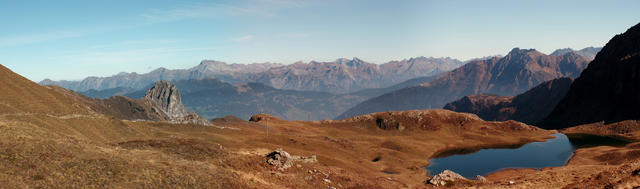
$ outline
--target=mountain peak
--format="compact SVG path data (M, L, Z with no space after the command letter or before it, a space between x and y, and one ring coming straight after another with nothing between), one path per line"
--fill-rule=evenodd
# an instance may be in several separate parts
M510 55L519 55L528 54L534 52L539 52L535 49L521 49L517 47L515 48L514 48L507 54Z
M153 87L149 89L144 97L144 99L148 100L156 104L160 107L160 110L167 114L170 117L184 117L187 113L181 101L180 93L178 91L176 86L172 84L165 80L163 80L155 83Z
M559 56L563 55L570 52L574 52L574 50L570 48L560 48L562 49L558 49L552 52L550 55Z
M165 80L163 80L155 83L153 87L149 89L143 99L151 104L157 112L165 113L166 119L170 121L176 123L191 123L205 125L209 125L208 121L203 119L195 113L189 113L186 109L182 103L181 97L176 86Z

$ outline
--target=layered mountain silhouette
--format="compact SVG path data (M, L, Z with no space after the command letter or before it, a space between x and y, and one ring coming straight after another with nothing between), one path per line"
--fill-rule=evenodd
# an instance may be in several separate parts
M549 114L566 94L573 81L571 78L560 78L545 82L531 89L524 93L515 96L479 95L469 95L450 103L446 104L443 108L458 112L472 113L477 115L484 120L495 121L514 120L530 124L534 124L538 123L548 116Z
M585 57L573 52L566 53L561 56L546 55L533 49L524 49L514 48L507 56L476 60L452 71L433 81L391 92L363 102L359 104L337 117L339 119L375 112L380 112L394 110L404 110L441 108L447 103L467 95L488 93L505 96L510 96L522 93L543 82L557 78L564 77L576 78L589 62Z
M176 87L180 89L184 105L189 109L194 111L206 118L209 119L231 115L245 119L249 119L251 115L263 112L268 113L287 120L328 119L335 117L340 112L344 111L350 107L371 97L369 96L359 96L347 94L343 95L339 95L323 92L286 90L278 89L259 83L230 84L213 78L198 80L189 80L173 81ZM133 98L140 98L145 94L143 90L124 95Z
M261 73L256 74L251 76L251 81L266 84L281 89L286 89L312 91L324 91L338 94L354 92L360 90L368 88L381 88L386 87L411 79L418 77L431 76L447 71L451 70L463 64L462 62L454 59L446 58L434 58L419 57L398 61L393 61L380 65L366 62L357 58L350 59L339 59L333 62L311 62L307 64L300 62L285 66L273 68Z
M577 125L603 121L607 123L615 122L625 120L633 120L640 119L640 111L637 110L640 105L640 24L632 27L622 34L617 35L608 42L589 65L575 81L565 97L545 120L540 124L546 128L564 128Z
M72 90L80 92L91 90L102 90L116 88L130 88L136 90L144 89L158 81L165 80L173 80L200 79L214 77L229 82L236 83L245 82L250 74L261 72L273 67L283 66L280 64L269 63L239 64L227 64L223 62L207 60L203 60L199 65L189 69L180 69L172 70L164 68L159 68L146 74L128 73L123 72L114 76L106 77L90 77L86 78L81 81L54 81L47 79L40 82L41 85L55 85Z
M570 48L557 49L549 55L561 56L567 53L572 52L583 56L590 60L593 60L598 52L603 48L601 47L587 47L580 50L577 50L577 51Z
M265 84L280 89L328 92L338 94L354 92L368 88L384 88L417 77L431 76L451 70L463 64L461 61L449 58L434 58L419 57L398 61L393 61L380 65L366 62L356 58L350 59L341 59L331 62L318 62L314 61L307 63L300 62L289 65L266 63L244 65L240 64L228 64L221 62L204 60L196 68L173 70L161 68L145 74L129 73L122 73L109 77L90 77L80 81L60 81L44 80L39 83L45 85L56 85L79 92L95 92L108 89L123 90L141 90L159 80L181 80L215 78L222 81L234 84L252 82Z
M286 120L331 119L356 104L370 98L399 89L433 80L437 76L427 76L413 79L385 88L366 89L348 94L335 94L324 92L288 90L278 89L259 83L252 83L234 84L223 82L214 78L172 81L180 90L186 107L209 119L230 115L247 119L252 115L261 112L268 113ZM103 90L92 90L80 93L95 98L107 98L118 95L122 95L135 99L140 99L146 94L146 90L133 91L129 88L115 88Z

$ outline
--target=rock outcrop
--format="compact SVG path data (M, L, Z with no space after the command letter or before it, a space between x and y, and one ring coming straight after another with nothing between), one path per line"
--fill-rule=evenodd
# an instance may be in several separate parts
M195 113L188 112L182 103L181 97L176 86L172 84L165 80L156 82L154 86L148 90L146 94L142 100L151 105L154 110L164 116L165 120L174 123L184 123L206 125L210 125L209 121L205 120Z
M514 120L530 124L534 124L538 123L548 116L549 114L566 94L573 81L571 78L560 78L545 82L533 88L522 94L515 96L477 95L472 95L466 96L458 100L445 105L444 109L460 112L473 113L485 120L495 121Z
M266 162L267 164L275 167L282 171L287 169L291 167L296 163L317 163L317 159L315 155L309 156L310 157L305 157L293 155L291 155L287 152L279 148L275 150L266 155Z
M433 177L428 181L431 184L438 186L442 186L451 185L459 181L465 181L469 180L465 178L459 174L449 170L445 170Z
M575 81L570 88L566 96L555 108L552 112L541 124L543 127L553 129L564 128L578 125L603 121L609 123L627 120L635 120L640 119L640 111L638 111L640 104L640 23L629 29L625 32L612 38L603 48L589 65Z

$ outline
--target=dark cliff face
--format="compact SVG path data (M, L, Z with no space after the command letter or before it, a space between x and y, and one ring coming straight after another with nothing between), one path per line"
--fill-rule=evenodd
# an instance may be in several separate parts
M466 96L461 99L445 105L444 109L460 112L473 113L486 120L499 121L510 120L514 120L530 124L534 124L539 122L546 117L566 94L573 80L569 78L560 78L545 82L521 94L514 97L510 96L482 95L472 95Z
M476 60L445 74L436 80L416 86L398 90L363 102L352 108L338 117L339 119L368 113L395 110L427 109L443 107L447 103L467 95L488 93L505 96L510 96L522 93L543 82L562 77L577 77L582 70L587 66L588 62L584 57L570 52L560 56L546 55L535 50L514 48L507 56L500 58L496 57L482 60Z
M546 119L540 124L546 128L563 128L583 124L603 121L607 123L633 119L640 119L640 111L637 110L640 105L640 24L632 27L622 34L614 36L601 51L597 55L588 67L574 82L566 96Z

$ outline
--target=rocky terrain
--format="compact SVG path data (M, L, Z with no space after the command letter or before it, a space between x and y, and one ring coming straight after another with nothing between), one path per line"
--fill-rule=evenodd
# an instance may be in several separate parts
M499 121L510 120L514 120L530 124L537 124L549 115L549 114L563 98L574 80L570 78L560 78L545 82L523 93L516 96L478 95L469 95L445 105L444 109L461 112L473 113L486 120L495 120Z
M331 62L318 62L314 61L307 63L298 62L290 65L285 65L272 63L236 64L227 64L223 62L204 60L198 66L188 69L169 70L164 68L160 68L146 74L130 73L122 73L109 77L89 77L80 81L60 81L44 80L39 83L45 85L56 85L79 92L95 93L102 90L119 90L126 90L130 89L139 90L147 87L157 81L164 80L182 80L216 78L222 81L234 84L252 82L262 83L280 89L285 89L307 91L317 91L328 92L337 94L354 92L367 88L384 88L417 77L431 76L451 70L463 64L460 60L448 58L435 58L417 57L398 61L393 61L379 65L366 62L356 58L351 60L341 59ZM106 98L103 94L101 97Z
M577 125L603 121L609 123L640 118L640 111L636 111L640 104L640 93L637 89L640 85L640 77L637 76L640 71L640 24L632 27L625 32L614 37L608 42L589 65L575 81L572 85L565 97L545 120L542 124L545 128L564 128Z
M582 56L571 52L560 56L546 55L533 49L523 49L515 48L505 57L496 57L472 61L461 67L447 73L435 80L412 87L397 90L363 102L350 109L336 118L342 118L374 112L379 112L393 110L403 110L420 109L441 108L447 103L467 95L488 93L505 96L510 96L522 93L543 82L557 78L564 77L574 78L579 76L581 71L587 66L588 60Z

